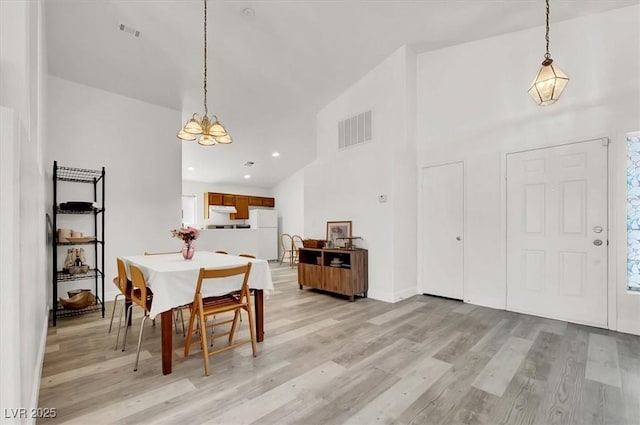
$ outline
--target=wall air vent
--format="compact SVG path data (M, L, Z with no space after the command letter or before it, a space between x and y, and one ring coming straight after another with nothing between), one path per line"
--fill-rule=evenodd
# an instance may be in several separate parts
M123 25L125 24L120 24L119 29L120 27L120 30L132 35L138 38L140 37L140 31L133 28L129 26Z
M372 111L368 111L346 119L338 123L338 146L339 150L358 144L372 140Z

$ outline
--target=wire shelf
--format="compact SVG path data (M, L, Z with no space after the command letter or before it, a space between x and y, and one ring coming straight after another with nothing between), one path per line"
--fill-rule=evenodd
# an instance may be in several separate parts
M58 180L65 181L87 183L92 183L99 180L103 175L101 170L95 170L79 168L67 167L58 166L56 171L56 175Z
M58 206L56 206L56 211L54 211L58 214L85 214L83 215L92 214L97 214L102 212L105 210L102 208L97 208L95 207L90 210L76 210L62 209Z
M58 283L65 281L73 281L91 279L97 276L102 276L102 271L95 269L90 269L87 273L77 274L69 274L63 271L57 271L57 279Z
M96 302L91 305L81 309L66 309L58 302L56 314L57 317L69 317L76 316L92 312L100 312L102 309L102 301L96 296Z

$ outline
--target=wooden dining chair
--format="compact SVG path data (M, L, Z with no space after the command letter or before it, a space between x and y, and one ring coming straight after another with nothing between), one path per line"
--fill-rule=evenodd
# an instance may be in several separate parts
M222 254L227 254L228 256L228 252L220 250L216 251L215 252L215 253Z
M176 307L172 310L177 313L174 320L174 328L176 333L178 333L178 315L180 319L182 324L182 331L183 337L186 336L186 331L183 310L189 307L189 305L182 305L184 306ZM181 253L181 251L161 252L154 252L144 251L144 256L156 255L179 254Z
M122 325L122 317L125 313L125 309L126 301L131 301L131 282L127 277L127 269L122 258L116 258L116 263L118 267L118 276L113 278L113 283L119 291L113 299L113 309L111 312L111 320L109 323L109 333L111 333L111 328L113 324L113 317L116 311L116 304L118 304L118 298L123 297L125 302L122 308L122 310L118 324L118 337L120 334L120 328ZM116 339L116 350L118 347L118 343Z
M210 374L209 356L231 349L244 344L251 343L254 357L257 355L257 351L253 312L250 300L248 282L251 269L250 261L247 265L230 267L222 269L209 269L201 268L192 305L184 353L185 358L189 355L190 347L193 342L192 337L195 332L199 333L206 376ZM243 275L243 281L239 294L235 291L226 295L203 298L202 293L203 285L216 285L216 279L232 277ZM230 323L230 328L228 332L211 334L212 340L229 335L227 345L210 351L207 339L207 328L213 328ZM248 314L250 339L234 342L234 337L238 324L238 320L243 310ZM233 318L207 324L206 317L219 315L227 312L234 312ZM199 319L196 327L196 317Z
M132 313L132 309L135 304L144 309L144 315L140 327L134 371L137 371L139 357L144 325L150 311L153 299L153 295L147 287L142 271L136 265L130 265L129 267L132 284L131 299L132 303L128 309L126 322L127 324ZM128 326L125 326L125 331L122 351L125 351Z
M292 241L293 259L292 263L294 264L298 262L299 260L299 249L304 247L303 246L303 239L299 234L298 236L297 234L292 236Z
M282 253L280 259L281 266L287 253L289 260L291 266L293 263L293 243L292 236L286 233L282 233L280 236L280 246Z

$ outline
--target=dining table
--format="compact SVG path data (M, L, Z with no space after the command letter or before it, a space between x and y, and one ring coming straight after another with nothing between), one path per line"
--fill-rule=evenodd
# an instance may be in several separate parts
M142 272L147 286L154 295L148 317L154 319L157 315L161 316L162 367L164 375L170 374L172 370L173 330L173 309L191 304L194 297L200 269L218 269L244 265L250 262L252 266L249 274L248 285L255 295L254 299L256 338L258 342L264 340L264 296L270 294L274 288L268 263L266 260L202 251L197 251L191 260L185 260L181 253L127 256L120 257L125 263L128 277L130 277L130 266L135 264ZM207 297L223 295L241 289L243 276L238 276L216 279L215 285L203 285L202 296Z

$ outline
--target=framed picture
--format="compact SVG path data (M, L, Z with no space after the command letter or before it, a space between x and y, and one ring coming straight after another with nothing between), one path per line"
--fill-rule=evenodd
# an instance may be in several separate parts
M331 221L327 222L327 226L326 239L331 242L333 247L342 247L349 241L342 239L338 239L344 237L352 237L352 221Z

